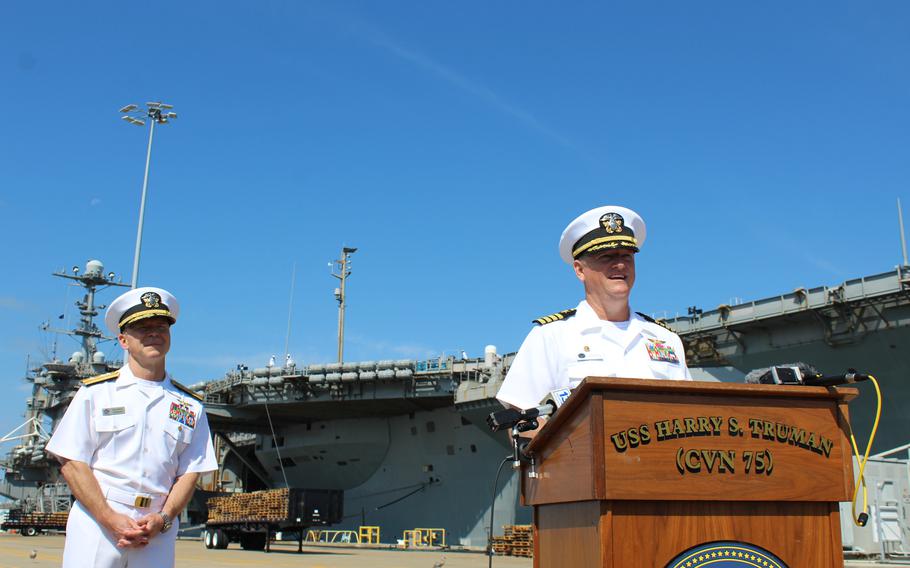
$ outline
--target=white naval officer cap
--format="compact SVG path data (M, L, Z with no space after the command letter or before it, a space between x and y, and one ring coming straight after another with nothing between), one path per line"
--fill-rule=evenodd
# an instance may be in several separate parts
M131 290L116 298L109 306L105 315L105 326L114 334L120 333L126 326L139 320L157 316L169 319L172 324L176 323L179 313L179 303L171 293L163 289L154 287L144 287Z
M569 265L583 254L600 250L623 248L638 252L645 242L646 234L645 223L637 213L625 207L611 205L592 209L580 215L569 224L562 233L559 245L560 257Z

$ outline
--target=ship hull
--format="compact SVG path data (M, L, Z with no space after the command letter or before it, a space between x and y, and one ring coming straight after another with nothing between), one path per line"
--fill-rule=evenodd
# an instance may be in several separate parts
M335 528L356 530L361 525L381 526L383 542L391 542L403 538L403 531L418 528L445 528L449 545L486 546L496 468L509 453L505 435L495 438L465 418L452 407L388 417L339 420L289 426L281 430L282 446L272 449L270 435L259 436L256 457L270 475L273 486L283 486L286 478L289 486L313 489L344 489L345 519ZM519 506L517 477L507 464L497 487L494 526L530 523L530 508Z

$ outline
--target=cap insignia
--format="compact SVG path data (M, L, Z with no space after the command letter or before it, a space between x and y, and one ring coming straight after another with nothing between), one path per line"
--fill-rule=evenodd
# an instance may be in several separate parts
M160 295L154 292L147 292L141 296L141 300L146 308L156 308L160 307L161 298Z
M616 213L608 213L601 216L600 223L608 234L618 233L622 231L623 229L624 220L622 216Z

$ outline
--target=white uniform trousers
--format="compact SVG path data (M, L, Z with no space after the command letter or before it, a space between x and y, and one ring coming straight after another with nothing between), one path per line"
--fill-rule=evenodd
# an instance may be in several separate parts
M148 544L141 548L117 548L116 542L108 531L99 525L77 500L73 505L68 518L62 568L173 568L175 561L175 543L179 522L178 518L173 520L173 526L166 533L161 533L150 539ZM149 509L139 509L118 503L109 501L109 505L117 512L124 514L136 520L149 513Z

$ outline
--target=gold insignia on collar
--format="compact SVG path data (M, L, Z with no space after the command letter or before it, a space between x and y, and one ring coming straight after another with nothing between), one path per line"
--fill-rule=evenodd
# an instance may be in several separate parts
M608 213L601 216L600 222L604 229L609 234L618 233L622 231L623 229L624 220L622 216L616 213Z
M160 295L154 292L147 292L141 296L141 300L146 308L158 308L160 305L161 299Z

